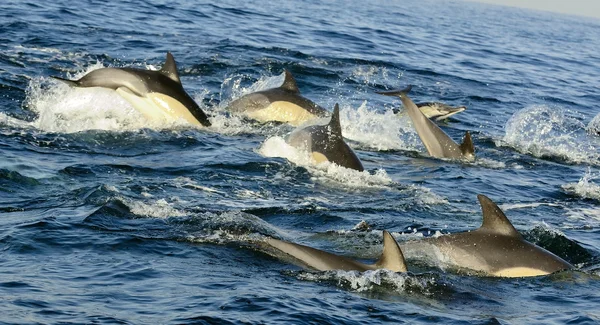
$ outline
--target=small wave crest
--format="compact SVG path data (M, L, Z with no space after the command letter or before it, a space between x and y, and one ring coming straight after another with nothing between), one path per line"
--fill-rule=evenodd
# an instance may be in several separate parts
M600 201L600 184L596 184L600 179L600 173L593 173L589 167L588 169L582 178L576 183L571 183L562 185L562 189L567 193L587 199L594 199Z
M592 134L599 135L600 135L600 113L594 117L590 122L587 127L587 131Z
M598 149L590 142L590 138L583 132L585 125L577 119L567 115L567 111L557 108L551 108L547 106L532 106L516 112L508 121L505 126L506 133L502 141L522 152L531 154L537 157L553 157L566 160L571 163L587 163L600 165L600 154Z
M370 270L364 272L335 270L320 272L313 272L301 271L295 273L296 278L306 281L321 282L327 282L347 290L358 292L364 292L391 291L399 293L418 293L426 295L434 294L432 289L437 288L437 280L432 275L413 275L409 273L400 273L394 272L384 269Z

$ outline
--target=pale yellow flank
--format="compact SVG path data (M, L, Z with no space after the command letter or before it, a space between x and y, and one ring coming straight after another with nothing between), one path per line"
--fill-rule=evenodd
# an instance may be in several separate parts
M137 110L141 113L148 119L152 121L174 121L179 119L183 119L195 126L203 126L191 113L187 108L178 101L167 95L159 93L150 93L145 97L140 97L132 93L126 88L119 88L115 91L125 99Z
M318 164L329 161L325 155L319 152L315 152L317 151L313 152L312 153L312 157L315 163Z
M549 273L542 270L525 267L515 267L513 268L503 269L493 273L494 276L503 277L522 277L537 276L546 275Z
M244 113L249 117L256 120L262 122L276 121L280 122L289 123L290 125L297 126L309 120L316 118L317 117L300 106L284 101L279 101L271 103L267 108L254 111L248 111Z

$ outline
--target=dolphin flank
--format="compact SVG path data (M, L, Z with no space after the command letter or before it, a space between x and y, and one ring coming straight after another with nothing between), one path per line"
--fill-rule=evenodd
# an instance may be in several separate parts
M399 96L404 106L407 110L409 116L421 140L425 146L428 152L432 157L441 158L475 160L474 148L470 134L467 130L462 143L460 146L455 142L440 128L423 114L415 104L406 94L411 90L412 86L408 86L406 89L376 93L388 96Z
M182 118L194 125L210 126L211 124L206 115L193 99L186 93L182 85L173 55L168 51L165 63L161 69L156 71L132 68L103 68L92 71L78 80L69 80L58 77L52 77L74 87L100 87L113 89L147 118L151 120L177 119Z
M378 261L374 264L365 264L346 257L340 256L310 247L276 239L269 237L264 241L271 247L270 251L276 250L277 252L272 255L282 255L278 253L286 254L281 257L292 257L294 261L303 266L320 271L335 270L358 271L362 272L367 270L386 269L396 272L406 272L407 270L403 254L397 242L389 232L383 230L383 251Z
M230 112L242 115L260 122L266 122L273 121L282 122L297 126L307 121L320 117L325 117L329 114L328 111L301 95L295 79L288 70L284 70L284 81L281 86L248 94L241 97L231 102L227 108Z
M295 130L286 138L286 142L294 147L309 152L316 163L320 163L326 161L348 168L363 171L364 169L361 162L354 152L345 142L342 135L339 113L339 105L336 104L329 123L324 125L319 124L302 127Z
M421 240L405 242L402 246L406 254L435 257L441 259L442 263L460 269L480 272L488 276L509 277L522 277L546 275L563 270L572 269L572 265L554 254L525 240L513 226L502 211L494 202L484 195L477 195L482 210L483 220L481 227L475 230L440 236L436 238L428 238Z

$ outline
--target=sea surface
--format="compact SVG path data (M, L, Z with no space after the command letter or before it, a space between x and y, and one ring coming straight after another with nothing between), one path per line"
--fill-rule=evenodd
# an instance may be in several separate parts
M600 20L451 0L362 1L195 1L3 0L0 4L0 324L600 324L600 135ZM517 229L530 241L549 250L576 266L576 270L532 278L493 278L453 272L435 262L414 263L415 256L407 256L409 273L309 271L257 249L268 235L370 262L381 253L382 229L390 230L400 243L437 235L476 229L482 221L477 195L485 194L500 205ZM246 93L279 85L284 68L293 72L303 95L329 109L339 102L344 135L367 169L362 173L331 165L311 166L283 141L293 127L274 123L261 124L227 113L226 104ZM195 128L182 121L159 123L148 121L113 91L99 88L73 89L49 77L76 78L101 67L161 68L168 50L175 56L184 88L211 118L211 128ZM400 100L373 93L402 87L412 83L414 101L440 101L469 108L440 125L457 142L467 130L473 133L477 159L470 163L429 158L407 116L392 114ZM355 227L364 220L371 228Z

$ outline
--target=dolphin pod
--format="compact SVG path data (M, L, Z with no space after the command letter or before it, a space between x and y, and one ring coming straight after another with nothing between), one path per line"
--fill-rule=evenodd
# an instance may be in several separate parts
M488 276L507 277L520 277L546 275L563 270L573 269L572 265L552 253L525 240L514 227L500 208L486 196L478 195L483 217L482 225L476 230L457 233L403 243L402 250L390 232L383 231L383 253L375 264L367 264L310 247L268 237L263 242L277 257L291 258L300 265L320 271L337 269L363 271L383 268L398 272L407 272L403 251L432 252L431 256L442 258L443 262L462 270L474 271ZM209 119L196 103L183 89L173 56L168 52L164 66L158 71L130 68L104 68L92 71L78 80L69 80L57 77L53 77L74 87L100 87L113 89L149 119L184 119L193 125L210 126ZM307 121L327 116L328 111L301 95L295 80L289 71L285 70L282 86L245 95L229 104L228 110L262 122L277 121L297 126ZM465 134L462 144L458 145L429 118L440 120L463 111L467 107L452 107L439 103L429 103L415 104L406 94L411 90L411 85L405 89L378 93L383 95L399 96L420 138L432 157L470 160L474 159L474 149L469 132ZM363 171L362 162L344 141L341 130L338 104L336 104L328 123L307 125L298 128L288 135L286 142L293 146L307 151L317 163L327 161L352 169Z
M455 114L462 112L466 110L466 106L459 106L455 107L439 102L424 102L420 103L416 103L416 105L419 109L427 118L432 119L436 121L441 121L446 119ZM399 114L403 111L400 109L394 109L394 114Z
M228 105L227 109L231 112L242 115L260 122L266 122L273 121L282 122L297 126L309 120L327 116L329 112L315 103L301 95L295 79L289 71L285 69L284 73L284 80L281 86L248 94L241 97L233 101Z
M299 128L295 130L287 137L286 142L292 146L310 153L313 159L317 164L326 161L332 162L344 167L360 171L364 170L361 162L353 151L344 141L340 124L339 109L339 105L336 103L329 123L322 125L311 125Z
M407 110L409 116L421 140L425 146L428 152L432 157L441 158L472 160L475 158L474 152L474 148L471 137L469 132L467 131L460 146L455 142L439 127L423 114L412 100L408 97L407 93L411 90L412 86L406 88L401 90L378 92L376 93L388 96L398 96Z
M182 86L173 55L168 51L165 63L161 69L156 71L132 68L103 68L92 71L78 80L69 80L58 77L52 77L75 87L100 87L113 89L147 118L153 120L177 119L182 118L192 124L199 126L207 126L211 125L206 115L193 99L186 93Z
M365 264L346 257L340 256L310 247L268 237L265 240L270 247L275 249L279 252L285 254L283 257L292 257L294 261L303 266L320 271L335 270L358 271L362 271L378 269L387 269L396 272L406 272L407 270L403 254L394 237L388 231L383 231L383 251L378 261L374 264Z
M279 240L268 237L264 240L269 246L291 257L302 266L322 271L334 269L363 271L378 268L384 268L398 272L403 272L407 270L405 260L402 251L413 250L418 251L432 251L431 256L454 266L461 270L474 271L487 276L504 277L524 277L546 275L564 270L573 269L572 265L552 253L525 240L514 227L502 211L494 202L484 195L477 195L483 213L483 221L481 227L476 230L446 235L435 238L428 238L405 243L400 247L392 235L384 230L384 248L382 256L376 264L369 265L306 246Z

